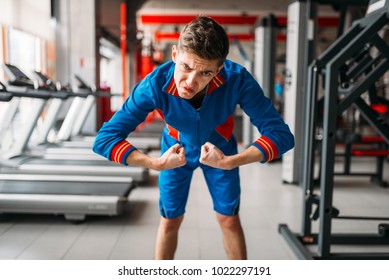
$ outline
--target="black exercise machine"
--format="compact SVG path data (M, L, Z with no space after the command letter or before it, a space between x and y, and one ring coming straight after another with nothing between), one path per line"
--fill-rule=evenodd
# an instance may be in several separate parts
M331 250L331 245L389 245L389 224L379 224L378 234L350 233L332 233L332 220L336 218L384 221L389 219L388 217L348 217L340 215L340 211L333 206L334 184L334 170L336 150L336 140L337 118L351 106L355 106L364 118L385 142L389 144L389 125L380 121L380 114L368 105L361 95L369 90L389 69L389 46L378 34L389 23L389 1L371 0L365 17L355 22L349 30L340 37L321 55L310 65L308 71L307 98L308 110L305 115L304 134L304 147L302 185L304 191L303 196L302 227L300 233L293 233L286 224L279 225L279 231L299 258L304 259L389 259L389 253L369 252L346 252L336 253ZM324 88L323 129L321 145L321 159L320 194L315 193L314 182L315 151L317 142L315 141L318 112L317 100L320 77L323 82ZM341 76L348 62L354 58L365 48L374 51L374 55L355 63L354 68L347 71L351 75ZM317 219L319 226L318 233L313 233L312 224ZM349 81L347 88L339 81Z

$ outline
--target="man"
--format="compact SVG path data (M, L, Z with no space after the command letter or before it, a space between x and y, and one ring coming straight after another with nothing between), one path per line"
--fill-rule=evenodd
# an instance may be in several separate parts
M280 156L294 146L294 137L269 100L265 97L261 88L252 76L241 66L226 59L229 49L229 41L225 30L217 23L209 17L200 16L188 24L181 33L177 46L172 46L172 60L158 67L143 80L135 86L132 93L123 106L101 129L97 135L93 150L111 160L123 164L142 166L160 171L159 177L160 199L160 223L157 236L155 259L173 259L177 244L178 231L184 216L191 178L194 170L198 167L202 168L212 199L217 218L222 230L225 249L229 259L247 259L244 236L239 217L240 187L238 166L255 162L267 162ZM125 139L146 117L155 108L167 122L162 134L161 157L152 157L139 151ZM262 136L243 152L238 153L236 138L232 135L233 127L233 114L238 104L258 129Z

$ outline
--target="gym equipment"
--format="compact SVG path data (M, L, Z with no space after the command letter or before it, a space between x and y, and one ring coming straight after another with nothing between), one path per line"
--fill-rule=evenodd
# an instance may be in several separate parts
M3 159L12 160L12 168L10 164L5 172L14 174L19 172L28 173L35 173L39 172L45 174L79 174L88 175L121 176L131 177L134 181L141 182L147 181L149 174L147 168L122 166L110 161L96 160L91 159L87 160L83 159L83 155L79 149L77 159L64 159L60 154L57 158L47 159L41 157L42 149L34 154L26 154L27 145L36 125L38 119L41 114L48 99L53 97L59 99L64 99L69 97L69 93L65 92L46 92L42 91L43 98L34 98L35 95L26 95L33 98L33 102L28 120L25 122L24 126L20 129L21 133L9 152L3 155ZM84 149L96 158L99 156L93 154L90 149ZM17 80L17 77L21 75L18 69L19 74L12 80ZM13 67L9 70L15 70L17 67ZM24 92L18 94L23 97ZM28 80L27 76L22 80ZM18 93L14 92L12 94L16 95ZM34 90L35 94L38 92Z
M4 174L0 174L0 214L12 213L35 214L41 213L46 214L64 215L67 220L77 222L83 221L87 215L92 215L113 216L122 214L128 201L128 197L135 185L132 178L115 178L103 176L59 175L14 174L8 175Z
M303 213L301 234L296 234L291 231L286 224L279 225L279 231L299 258L308 259L389 259L389 253L369 252L333 252L330 247L337 244L352 245L371 244L369 245L389 244L385 228L380 225L378 234L338 233L332 233L332 219L388 220L388 217L355 217L341 216L340 211L333 206L335 153L337 117L352 105L356 107L364 118L383 139L389 144L389 126L378 120L379 114L371 108L361 96L380 79L389 67L389 46L378 34L389 23L389 1L377 0L369 3L366 16L354 22L351 28L339 38L308 67L308 103L310 109L305 117L305 134L304 161L302 181L303 190ZM324 106L321 156L320 196L315 193L313 178L316 127L318 111L317 102L320 76L324 82ZM364 60L356 61L354 66L348 70L347 62L354 59L365 48L374 51L375 55ZM312 233L312 222L318 219L319 227L318 233ZM348 87L344 86L344 81L348 82ZM345 67L347 75L343 76ZM318 248L313 251L307 248Z
M307 71L308 67L313 61L315 50L315 44L317 33L317 13L318 5L332 5L341 8L338 34L342 34L345 18L344 11L347 6L359 6L368 4L368 0L310 0L306 1L300 0L290 1L288 8L287 43L286 48L286 72L284 92L284 120L289 126L296 139L295 148L282 156L282 179L284 183L295 184L299 184L302 182L303 164L305 159L303 153L303 149L307 145L298 139L304 139L304 134L302 128L305 121L305 112L309 106L307 103L307 79L308 75Z
M48 145L49 143L54 144L45 150L50 158L55 158L55 154L59 152L59 157L63 156L64 147L73 149L66 150L66 154L71 154L76 155L81 154L86 156L90 159L102 159L100 156L90 153L95 136L81 136L81 131L89 113L99 97L106 98L110 98L112 94L105 92L96 91L94 87L89 87L83 79L77 75L74 76L78 84L76 93L66 116L57 134L55 143L51 143L48 139L49 132L52 130L60 109L62 108L63 102L56 100L53 101L46 115L44 126L38 140L38 143ZM146 152L153 150L158 150L160 147L160 134L159 137L132 137L128 140L132 143L139 149ZM38 74L43 82L50 81L48 77L41 73ZM89 154L85 152L87 148ZM77 158L75 155L73 158Z
M2 93L0 96L0 101L3 102L8 102L12 99L12 95L8 93Z
M388 187L388 183L383 178L384 162L389 155L389 147L382 137L376 135L374 136L361 136L353 133L347 138L351 139L345 139L344 146L344 152L340 154L336 154L336 157L342 157L344 161L343 166L343 170L334 173L334 175L339 176L370 176L372 182L377 185L384 188ZM376 159L376 166L374 172L360 172L352 171L352 159L357 157L372 157Z
M126 200L131 191L135 186L133 179L121 177L114 178L105 176L58 175L28 174L2 174L6 165L13 165L8 162L1 161L0 188L0 213L40 213L63 214L68 221L79 222L85 219L86 215L106 215L111 216L118 215L122 213L128 200ZM0 101L9 103L14 96L25 97L31 97L45 99L50 97L50 93L40 93L34 90L23 92L5 92L5 88L3 84L0 93Z

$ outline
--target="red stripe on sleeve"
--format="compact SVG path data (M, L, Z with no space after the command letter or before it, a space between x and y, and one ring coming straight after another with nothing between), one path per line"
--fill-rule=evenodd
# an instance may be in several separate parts
M127 151L133 147L128 141L124 140L122 140L116 144L112 150L110 155L110 159L115 162L121 164L123 164L123 158Z
M261 136L260 138L256 140L256 143L260 146L262 147L265 152L266 160L268 162L278 157L278 150L275 144L269 138L265 136Z

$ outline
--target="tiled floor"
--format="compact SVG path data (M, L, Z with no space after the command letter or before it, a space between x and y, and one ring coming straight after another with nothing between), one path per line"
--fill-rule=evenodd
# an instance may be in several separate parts
M130 194L128 207L124 215L113 217L88 217L84 223L76 225L68 222L61 216L43 215L7 215L0 222L0 259L38 259L42 260L71 259L77 260L82 259L135 259L142 260L153 259L155 238L159 219L158 208L158 189L152 181L149 186L140 186ZM241 167L242 194L241 209L241 219L245 231L249 259L289 260L297 258L285 240L278 232L278 225L285 222L294 231L300 231L302 202L303 195L301 189L294 185L281 184L281 162L264 165L254 164ZM178 248L176 254L176 259L225 259L220 229L217 224L201 169L194 174L185 218L180 232ZM337 177L334 202L344 215L364 215L389 217L389 190L372 185L367 178L353 177ZM333 229L342 232L377 232L377 222L367 221L350 221L342 220L334 222ZM372 161L365 160L358 165L363 169L373 168ZM385 163L385 178L389 180L389 167ZM388 247L380 246L377 251L389 252Z

